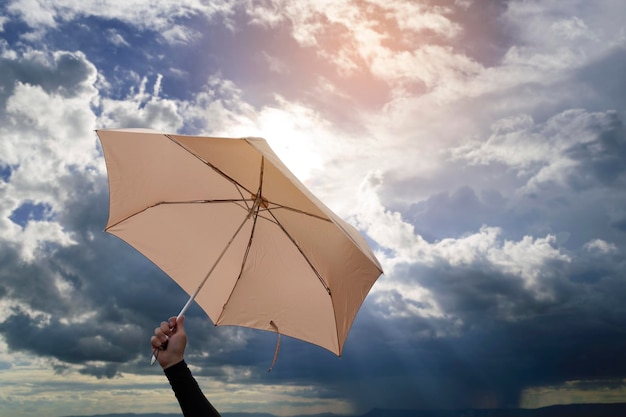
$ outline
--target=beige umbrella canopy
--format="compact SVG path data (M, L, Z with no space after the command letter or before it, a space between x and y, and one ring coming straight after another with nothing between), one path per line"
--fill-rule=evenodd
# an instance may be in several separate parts
M97 130L103 149L108 173L110 193L110 211L106 231L121 238L151 260L191 295L180 314L195 300L208 315L215 325L235 325L276 332L319 345L340 356L350 328L360 306L382 270L372 251L357 230L337 216L304 187L272 151L265 140L258 138L231 139L176 135L141 129Z

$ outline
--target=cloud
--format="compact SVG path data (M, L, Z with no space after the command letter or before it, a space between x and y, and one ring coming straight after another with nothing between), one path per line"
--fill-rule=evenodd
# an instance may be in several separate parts
M342 2L311 4L287 2L277 2L270 7L255 5L248 8L252 23L273 27L284 21L290 22L294 39L302 46L319 48L318 54L335 65L340 74L348 76L356 72L366 71L392 85L402 87L405 83L424 85L429 89L442 86L444 80L447 88L457 80L461 81L481 71L481 65L450 47L433 44L424 44L420 37L425 33L446 39L458 37L460 26L445 15L453 13L451 8L393 2L370 1L366 9L352 2Z
M527 178L527 188L533 190L545 183L553 182L563 186L571 186L578 189L587 188L599 184L610 185L622 175L624 163L620 159L626 146L623 124L614 111L591 113L581 110L566 110L537 126L529 115L520 115L501 120L491 125L492 134L488 139L467 144L452 150L453 157L466 160L474 164L502 163L514 169L519 176Z
M128 333L112 328L99 328L90 323L67 326L52 318L37 314L33 317L18 311L6 319L1 325L0 330L5 336L7 344L14 349L21 349L42 355L55 357L62 361L70 363L82 363L90 361L106 361L112 364L128 361L136 355L136 350L131 348L136 344L137 333L136 329L127 329ZM96 369L88 366L84 370Z
M8 10L13 13L20 14L24 17L31 27L35 27L39 25L48 26L53 26L55 21L55 15L54 10L39 2L35 2L29 5L24 2L14 2L9 5Z
M98 121L100 128L119 128L148 127L152 129L167 132L176 132L183 126L183 118L180 112L178 103L174 100L159 97L161 76L158 75L152 92L146 91L148 81L147 77L143 77L137 91L130 91L128 95L121 100L106 98L101 99L101 113Z
M89 107L96 94L93 84L95 80L95 69L81 53L56 52L48 55L34 52L26 54L22 59L6 59L1 65L11 69L9 77L3 77L3 81L9 88L4 90L5 111L2 116L3 122L0 132L2 136L0 164L10 167L10 176L0 192L3 196L0 225L4 242L21 247L22 259L32 261L49 245L66 246L75 243L72 237L55 219L55 214L62 210L66 201L73 197L73 191L62 187L63 179L77 171L97 173L102 166L96 161L97 150L90 132L94 126L95 118ZM47 207L45 211L18 226L10 219L26 205Z
M550 289L542 288L542 283L545 273L554 268L554 263L570 262L570 257L554 247L557 238L550 235L538 238L526 235L519 241L512 241L501 238L501 228L482 226L479 231L456 238L446 238L430 243L414 232L414 227L403 220L400 213L386 210L376 195L376 189L380 184L371 187L371 181L366 181L361 192L366 207L357 215L358 225L381 246L391 253L382 252L380 256L385 270L389 269L392 274L395 267L404 264L432 267L436 265L446 265L454 269L467 267L484 269L486 274L496 271L502 274L510 275L519 279L523 286L540 298L552 296Z
M6 101L13 93L17 85L21 84L26 85L38 86L48 93L54 93L64 97L75 97L81 94L94 94L93 82L96 75L96 69L85 57L84 53L60 51L51 53L34 49L28 49L24 51L5 49L3 55L0 59L0 67L4 75L0 80L2 88L0 92L0 103L4 108Z
M0 35L0 271L1 352L12 359L2 390L16 396L16 368L37 388L42 380L63 392L69 389L97 402L91 390L111 387L108 406L122 398L129 408L141 406L128 395L130 383L161 407L168 406L152 392L164 382L146 369L147 341L155 323L177 312L188 297L163 273L124 243L102 232L107 216L107 177L94 129L105 127L146 127L192 134L265 137L290 168L325 202L364 231L386 269L356 319L341 359L285 337L275 372L266 374L276 341L275 335L235 328L214 328L196 306L189 311L187 324L192 340L187 355L202 383L226 409L267 409L268 400L313 410L367 411L367 407L491 406L541 403L540 387L552 389L551 402L593 380L604 386L623 377L623 276L626 239L623 104L623 5L617 2L583 3L460 1L423 5L399 2L186 2L153 7L144 2L82 4L65 0L57 3L10 1ZM51 396L45 388L28 397L49 404ZM48 369L44 377L26 372L29 367ZM82 385L67 386L68 374Z
M43 32L53 29L65 22L71 21L83 17L95 17L112 20L116 19L130 24L142 30L151 30L157 32L163 32L163 38L169 42L178 43L187 43L193 36L194 32L185 28L184 21L194 16L201 16L207 19L211 19L216 16L227 18L233 11L234 2L226 1L207 3L200 1L190 0L174 5L166 1L162 1L155 4L137 0L121 3L111 0L96 3L84 4L71 0L58 1L51 3L44 0L27 1L23 0L11 0L7 8L8 12L21 18L29 27L34 29L36 38L43 36Z
M113 29L110 29L106 31L110 42L117 46L122 46L129 47L131 46L117 30Z
M4 30L4 24L6 24L9 20L9 18L5 16L1 16L3 17L0 17L0 32L3 32Z
M106 214L106 187L104 165L93 130L96 125L96 115L93 110L98 98L96 69L82 53L57 52L49 53L33 51L4 59L0 65L12 70L1 80L7 88L3 89L2 137L0 163L11 168L1 187L0 224L3 259L1 271L3 296L1 333L10 350L27 352L69 363L82 363L86 372L102 372L91 362L104 360L119 363L132 359L137 353L138 337L146 334L121 322L119 316L124 304L106 296L106 287L92 284L100 282L118 282L103 275L95 249L111 243L103 239L101 230ZM106 342L99 339L110 331L114 331ZM100 310L103 296L110 305Z
M605 43L610 48L624 39L617 34L607 32L600 22L611 25L615 18L612 14L623 11L623 6L607 1L601 1L594 7L582 3L574 7L556 3L548 5L536 1L524 2L517 1L510 3L502 17L510 24L516 26L520 31L517 35L520 40L533 46L548 49L552 49L561 45L565 42L575 42L584 47L588 47Z
M379 365L388 371L388 380L376 374L374 385L384 386L393 380L397 388L411 386L414 392L428 393L425 398L397 398L395 403L407 407L440 406L453 398L460 402L464 394L487 401L473 406L499 406L516 403L519 393L529 386L540 386L588 375L592 378L619 378L620 371L615 371L604 358L615 358L619 353L608 344L599 341L613 338L614 319L610 317L620 295L615 293L621 275L619 263L613 261L621 249L601 240L591 241L573 252L558 246L554 236L537 237L527 236L517 241L502 239L498 228L487 227L461 237L443 239L430 243L421 238L399 214L384 209L376 199L375 194L381 183L368 181L362 194L369 207L358 220L360 225L381 247L379 254L387 274L376 285L370 299L372 309L367 310L368 335L392 328L403 335L403 342L390 330L369 341L370 349L376 352L387 352ZM586 337L581 335L594 335L594 354L585 353ZM392 357L415 357L413 362L394 363ZM504 374L516 374L515 380L504 378ZM506 380L506 384L496 386L490 382ZM445 389L446 400L436 394ZM370 358L362 359L369 364L379 359ZM587 293L591 285L598 294ZM569 347L565 352L562 348L563 342Z

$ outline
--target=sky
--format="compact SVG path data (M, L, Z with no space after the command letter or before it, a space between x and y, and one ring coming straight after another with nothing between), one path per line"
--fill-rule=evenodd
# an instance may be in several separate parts
M57 416L135 412L176 412L179 407L159 367L149 367L149 339L157 323L177 313L188 297L161 271L126 243L103 231L108 215L108 177L96 129L143 127L172 133L228 137L261 136L314 194L366 237L384 270L359 311L340 358L322 348L284 336L276 367L268 374L277 338L271 333L235 327L215 327L196 305L186 313L189 346L186 358L207 396L221 412L267 412L282 416L328 412L356 415L377 408L539 407L554 404L626 401L626 100L626 2L611 0L322 0L313 2L301 0L100 0L2 0L0 8L0 417Z

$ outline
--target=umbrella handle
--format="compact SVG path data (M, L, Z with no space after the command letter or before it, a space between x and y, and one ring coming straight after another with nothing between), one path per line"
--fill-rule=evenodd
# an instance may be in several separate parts
M177 321L187 310L195 298L201 288L201 285L190 297L179 313L176 318ZM159 350L167 350L168 340L167 340L158 348L154 348L150 363L151 367L156 362L158 355Z

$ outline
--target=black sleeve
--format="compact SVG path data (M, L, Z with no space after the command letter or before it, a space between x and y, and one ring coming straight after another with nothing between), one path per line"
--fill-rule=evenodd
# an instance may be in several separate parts
M184 417L221 417L219 413L205 397L184 360L164 370L164 372L174 392L183 413Z

